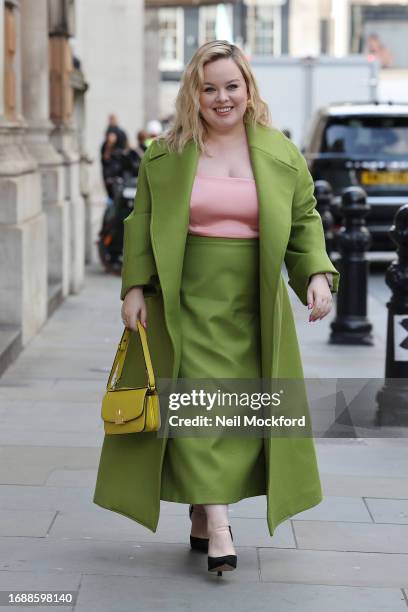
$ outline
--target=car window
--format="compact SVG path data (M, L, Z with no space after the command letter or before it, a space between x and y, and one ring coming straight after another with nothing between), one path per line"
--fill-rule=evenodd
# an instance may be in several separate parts
M321 152L326 153L340 153L352 156L357 155L378 155L389 156L408 155L408 117L383 117L379 116L361 117L336 117L329 120L322 137Z

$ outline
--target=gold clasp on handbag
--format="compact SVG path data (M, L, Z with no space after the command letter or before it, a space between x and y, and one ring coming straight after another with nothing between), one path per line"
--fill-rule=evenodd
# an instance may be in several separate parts
M119 343L119 350L124 351L128 348L127 347L128 338L125 336L124 335Z
M124 418L120 408L118 408L115 418L115 424L120 424L124 423Z

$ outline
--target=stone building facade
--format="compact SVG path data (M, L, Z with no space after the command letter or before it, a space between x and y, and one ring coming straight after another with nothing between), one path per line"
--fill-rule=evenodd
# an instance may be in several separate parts
M75 26L73 0L2 0L0 10L0 34L4 38L0 45L0 341L0 373L39 330L58 303L70 293L78 293L84 281L86 220L89 193L83 180L81 166L89 163L81 150L74 119L84 112L83 98L87 87L81 70L75 66L70 41Z

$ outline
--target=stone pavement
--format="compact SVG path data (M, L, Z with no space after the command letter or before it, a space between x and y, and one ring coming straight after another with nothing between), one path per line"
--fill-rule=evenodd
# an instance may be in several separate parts
M70 296L54 314L0 380L0 590L79 590L75 607L53 607L77 612L213 610L228 605L237 612L265 610L315 612L390 612L408 610L408 447L404 438L318 438L316 444L325 498L321 504L279 525L272 539L267 531L265 497L250 498L230 506L230 516L238 558L238 569L219 578L207 572L206 556L189 550L188 506L162 501L159 527L155 534L132 520L102 508L91 502L103 433L100 404L117 343L121 333L119 278L106 276L96 264L88 268L85 289L78 295ZM307 377L356 376L356 362L359 376L382 377L384 369L387 288L382 273L370 279L369 315L375 326L375 347L335 347L327 344L329 324L335 310L322 322L309 324L307 310L290 290Z

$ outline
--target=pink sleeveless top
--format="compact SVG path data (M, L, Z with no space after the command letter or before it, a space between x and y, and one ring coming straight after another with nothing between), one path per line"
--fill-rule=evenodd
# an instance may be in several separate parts
M188 229L189 233L205 236L247 238L258 237L258 204L255 180L251 178L219 177L196 175L191 196L189 225Z

